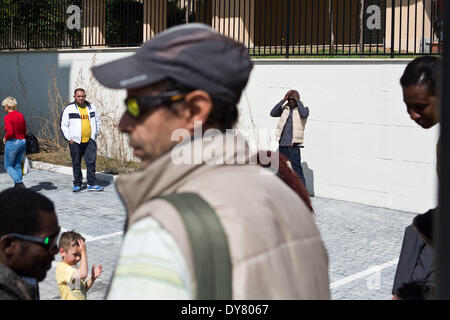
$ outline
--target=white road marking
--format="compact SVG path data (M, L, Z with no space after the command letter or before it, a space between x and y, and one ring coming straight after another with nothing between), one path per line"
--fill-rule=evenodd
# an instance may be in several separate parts
M381 271L381 270L397 264L399 260L398 258L397 258L383 264L371 267L365 270L347 277L341 279L334 282L330 284L330 289L334 289L343 285L347 284L351 282L370 275L377 272Z
M94 237L89 235L81 234L86 240L86 242L90 242L95 241L101 239L107 238L115 236L122 235L123 233L124 232L121 231L117 232L101 236ZM69 229L63 228L61 226L61 234L67 231L71 231Z
M86 241L86 242L90 242L95 241L101 239L103 239L120 235L124 234L123 233L122 231L114 233L113 233L101 236L94 237L86 235L85 237Z

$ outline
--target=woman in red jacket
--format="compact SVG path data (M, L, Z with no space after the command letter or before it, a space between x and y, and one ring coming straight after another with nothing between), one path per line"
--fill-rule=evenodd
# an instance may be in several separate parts
M7 114L4 118L6 135L3 139L3 143L5 144L4 153L4 164L6 170L13 180L15 184L15 187L24 188L25 187L22 181L22 169L21 165L26 149L26 142L25 138L26 132L26 123L22 114L16 110L17 106L17 100L12 97L8 97L3 100L2 104Z

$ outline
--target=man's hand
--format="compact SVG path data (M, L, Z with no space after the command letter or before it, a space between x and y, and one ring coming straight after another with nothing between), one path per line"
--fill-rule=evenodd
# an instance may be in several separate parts
M6 138L4 136L3 138L2 141L3 139L3 144L6 144Z
M284 96L283 101L287 101L289 97L289 95L290 95L292 90L290 90L285 94L285 98Z
M92 270L91 277L92 281L94 281L99 277L101 276L103 269L102 271L102 266L101 264L96 267L94 266L96 265L92 265Z
M72 138L69 142L69 144L73 144L74 142L74 140Z
M299 91L293 90L291 92L294 98L297 102L300 101L300 96L298 92Z

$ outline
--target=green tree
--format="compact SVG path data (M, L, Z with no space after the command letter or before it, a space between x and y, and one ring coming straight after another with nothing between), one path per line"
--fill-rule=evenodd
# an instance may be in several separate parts
M142 43L143 39L143 3L139 1L121 0L107 0L106 3L105 25L106 43L111 46L115 46L138 45Z
M22 0L5 0L0 2L0 45L2 49L37 48L51 48L56 47L79 46L81 42L81 30L69 30L66 25L66 21L68 17L66 10L69 5L77 5L81 6L81 0L36 0L32 1Z

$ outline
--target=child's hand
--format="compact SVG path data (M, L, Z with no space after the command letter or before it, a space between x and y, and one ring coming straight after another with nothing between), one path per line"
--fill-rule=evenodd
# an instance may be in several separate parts
M81 251L84 252L82 251L86 252L86 246L85 241L81 240L83 239L78 239L78 246L79 246Z
M102 266L101 264L96 267L94 266L96 265L92 265L92 276L91 276L93 280L97 279L102 273L103 269L102 271Z

